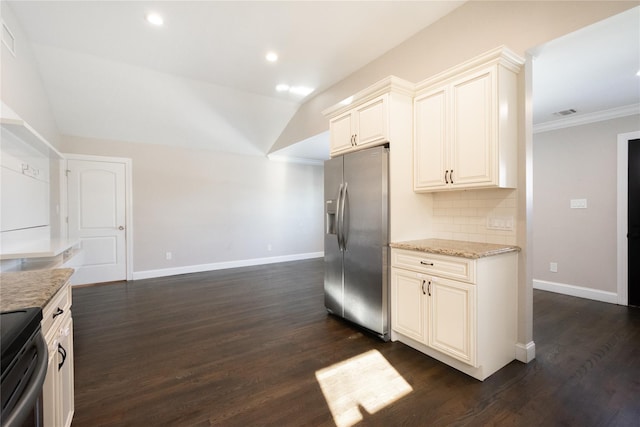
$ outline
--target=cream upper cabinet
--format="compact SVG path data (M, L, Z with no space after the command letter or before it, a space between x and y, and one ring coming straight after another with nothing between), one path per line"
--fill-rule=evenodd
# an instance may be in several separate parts
M418 84L414 101L414 191L423 192L457 189L498 187L515 188L517 183L517 75L524 61L504 48L499 48Z
M391 76L349 98L349 103L343 102L322 112L329 118L330 138L330 155L335 156L359 149L391 142L398 135L407 133L405 127L410 126L411 116L411 102L413 94L413 84L409 82Z
M347 112L331 120L330 121L330 149L331 153L340 153L348 151L353 147L353 140L354 130L352 124L355 120L354 120L352 112Z
M448 167L449 155L448 151L446 121L446 99L447 93L442 87L421 95L414 100L414 189L418 190L442 188L446 187L445 178L445 172ZM415 140L415 138L419 138L419 143Z
M330 134L331 152L336 154L389 141L388 132L388 116L387 112L388 104L388 95L382 95L362 105L331 120L330 121Z

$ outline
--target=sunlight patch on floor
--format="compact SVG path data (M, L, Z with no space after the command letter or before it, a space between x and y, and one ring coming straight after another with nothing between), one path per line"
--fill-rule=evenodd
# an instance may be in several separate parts
M413 389L404 379L377 350L372 350L331 366L317 371L316 377L333 416L334 421L338 427L350 427L363 420L363 415L360 411L360 407L369 414L373 414L410 393Z

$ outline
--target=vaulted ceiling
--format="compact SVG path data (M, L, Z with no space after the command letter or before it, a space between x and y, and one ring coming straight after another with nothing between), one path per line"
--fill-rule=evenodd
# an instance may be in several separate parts
M55 1L8 1L9 5L31 43L57 125L63 134L103 139L204 148L244 154L265 155L303 101L339 81L462 4L462 1L422 1L418 2L378 1L337 2L325 1L276 2L264 1ZM315 89L307 98L289 91L279 92L275 89L278 84ZM153 26L144 19L151 11L160 14L164 20L163 26ZM276 62L267 62L264 57L270 50L279 54Z

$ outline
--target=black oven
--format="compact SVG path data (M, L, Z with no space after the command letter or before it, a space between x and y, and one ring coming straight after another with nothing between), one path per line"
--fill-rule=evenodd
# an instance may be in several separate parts
M1 348L0 423L3 427L42 426L42 387L46 376L48 361L47 346L41 332L40 323L42 319L42 312L40 308L29 308L0 313Z

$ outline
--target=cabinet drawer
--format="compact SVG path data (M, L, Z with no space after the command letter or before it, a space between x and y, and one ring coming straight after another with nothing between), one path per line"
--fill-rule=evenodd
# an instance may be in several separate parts
M413 271L466 282L475 284L476 278L475 274L476 266L475 260L427 253L425 252L404 250L400 249L392 249L392 266L400 268L408 269Z
M63 314L69 312L71 305L71 289L69 283L66 283L46 306L43 311L43 319L41 323L42 330L44 337L48 336L50 331L59 325L62 320Z

